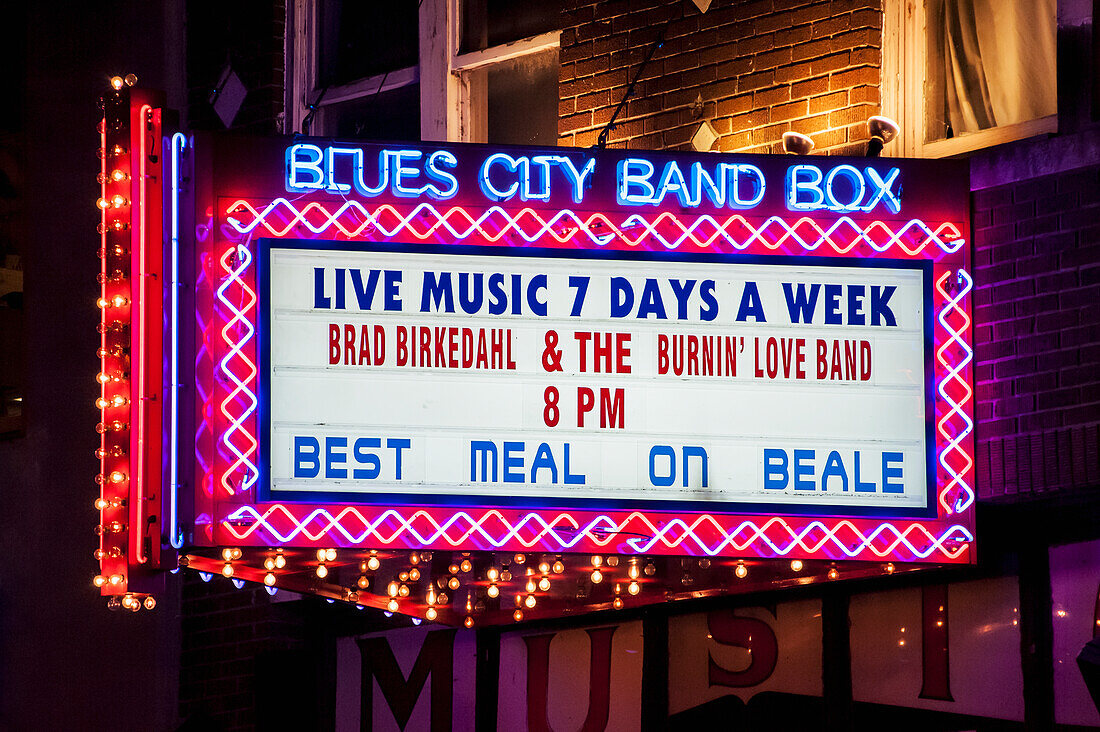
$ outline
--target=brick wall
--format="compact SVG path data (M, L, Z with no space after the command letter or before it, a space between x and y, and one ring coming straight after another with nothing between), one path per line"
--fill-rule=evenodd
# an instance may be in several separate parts
M974 297L977 407L977 475L980 497L1000 500L1046 492L1084 489L1100 482L1100 167L1095 167L978 191L973 196L976 289Z
M882 14L880 0L715 0L706 14L700 14L688 0L565 0L561 46L559 144L583 147L593 145L663 26L671 18L664 43L647 66L608 140L611 146L644 149L690 149L689 141L703 119L710 120L721 137L713 150L764 153L781 152L781 133L791 130L811 135L818 153L863 154L867 137L866 118L879 112Z

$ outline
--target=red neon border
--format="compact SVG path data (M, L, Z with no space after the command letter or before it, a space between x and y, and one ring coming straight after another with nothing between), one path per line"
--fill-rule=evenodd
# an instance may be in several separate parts
M715 218L658 212L645 216L629 212L587 212L433 206L424 204L366 206L317 194L293 199L219 199L210 214L208 244L201 259L212 310L201 314L199 391L203 394L198 445L198 505L209 511L197 517L195 542L208 545L379 547L522 551L530 550L914 561L960 563L973 562L973 406L970 301L971 282L966 267L966 221L910 221L900 223L832 216ZM933 259L938 518L913 520L681 512L497 509L488 507L331 505L256 503L248 463L256 456L254 320L257 306L251 240L258 236L383 241L401 237L439 244L522 246L534 238L539 246L843 257Z

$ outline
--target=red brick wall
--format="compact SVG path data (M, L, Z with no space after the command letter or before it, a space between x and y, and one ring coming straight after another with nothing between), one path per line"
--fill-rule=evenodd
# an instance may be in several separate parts
M975 378L977 393L977 477L980 497L996 499L1086 488L1100 483L1100 167L1095 167L978 191L973 196L976 349Z
M561 49L559 143L581 147L593 145L667 19L672 18L663 47L656 51L608 138L609 146L645 149L689 149L689 140L703 119L709 119L721 136L713 150L764 153L781 152L781 133L791 130L811 135L818 153L863 154L867 137L866 118L879 112L882 14L880 0L715 0L707 14L700 14L689 0L565 0ZM692 107L698 96L702 99L702 110Z

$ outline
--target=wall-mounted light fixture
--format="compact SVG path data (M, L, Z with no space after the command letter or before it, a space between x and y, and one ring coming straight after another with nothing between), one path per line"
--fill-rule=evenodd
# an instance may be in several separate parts
M692 146L696 151L705 152L710 150L719 136L714 128L709 121L704 120L691 139Z
M810 153L815 146L813 141L807 136L803 134L795 132L785 132L782 137L784 150L787 154L802 155L806 155Z
M875 115L869 118L867 122L871 137L866 152L867 157L878 157L885 145L894 139L899 131L898 124L888 117Z

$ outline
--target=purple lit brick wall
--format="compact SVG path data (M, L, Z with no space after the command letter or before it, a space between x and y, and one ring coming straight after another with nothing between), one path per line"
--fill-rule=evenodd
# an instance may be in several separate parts
M973 195L973 221L975 237L975 294L977 419L977 478L980 497L993 500L1083 489L1100 481L1100 167L1089 168L978 191Z

